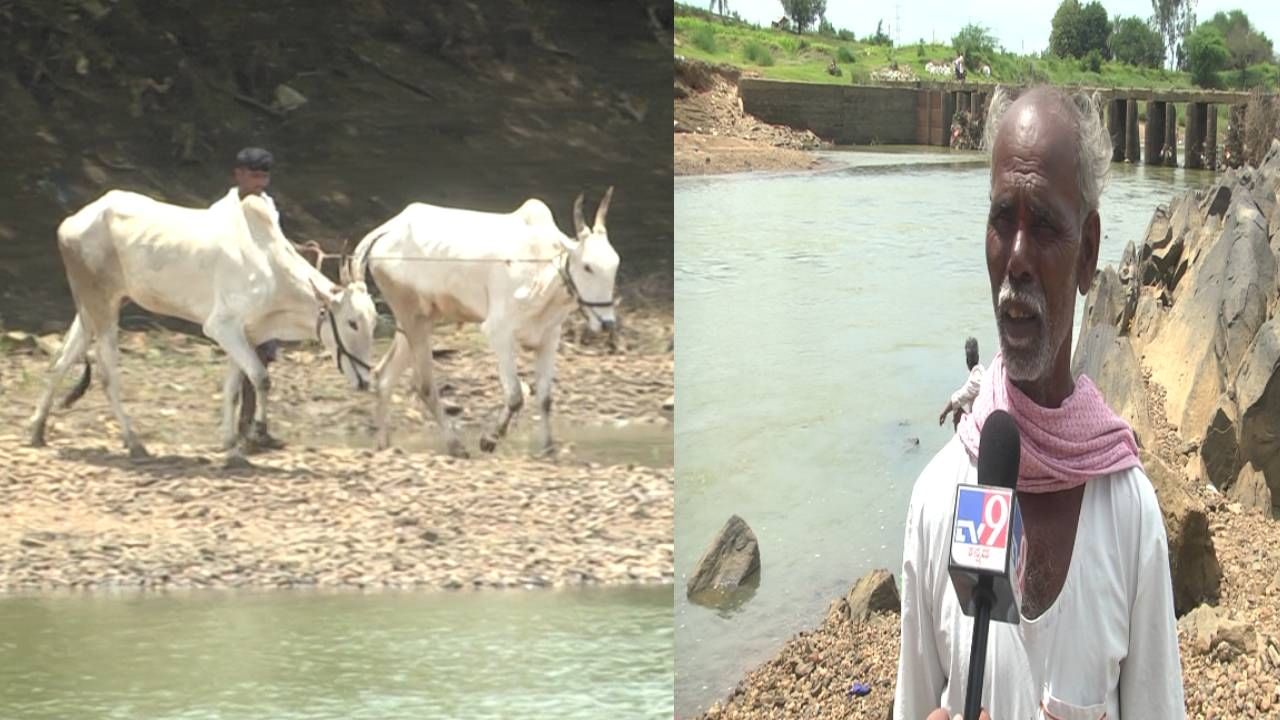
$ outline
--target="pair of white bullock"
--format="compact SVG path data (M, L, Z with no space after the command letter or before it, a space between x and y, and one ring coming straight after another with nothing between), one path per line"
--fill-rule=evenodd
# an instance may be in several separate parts
M336 285L302 257L284 236L265 199L251 194L231 208L193 209L166 204L136 193L112 190L61 222L57 241L77 310L31 422L31 445L43 446L48 416L58 384L72 367L84 362L83 378L63 402L67 407L84 393L90 381L88 350L95 350L104 388L131 457L147 455L122 404L117 341L119 309L126 298L152 312L194 322L228 354L229 365L223 389L222 430L224 449L239 455L233 405L245 376L259 394L254 424L266 429L269 380L253 348L264 341L319 339L353 389L377 391L377 443L384 448L389 444L388 403L392 389L405 370L413 367L415 388L440 426L450 454L467 455L455 429L442 410L432 372L431 331L436 324L478 323L496 354L505 400L496 424L481 440L481 450L492 451L524 401L515 358L519 346L536 351L536 393L542 416L542 447L551 447L551 397L555 359L564 319L581 307L593 332L612 329L615 322L613 292L619 258L608 239L605 223L613 188L608 188L590 227L584 221L580 194L573 207L575 238L562 234L545 203L531 198L512 213L489 213L415 203L362 239ZM371 361L376 312L364 280L367 271L394 313L398 328L391 350L373 368Z

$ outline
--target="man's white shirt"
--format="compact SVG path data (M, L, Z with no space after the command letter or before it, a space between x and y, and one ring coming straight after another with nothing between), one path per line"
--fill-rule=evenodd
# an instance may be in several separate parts
M972 368L965 384L951 395L951 403L953 408L960 408L966 413L972 412L972 403L980 392L983 376L985 372L982 364L977 364Z
M984 676L983 703L994 720L1070 720L1183 718L1185 713L1165 529L1154 491L1142 469L1135 468L1092 479L1086 484L1068 574L1057 600L1035 620L1022 619L1019 625L991 622ZM954 437L932 460L915 483L906 522L902 576L902 631L894 719L921 720L937 706L956 714L963 709L973 620L962 612L949 579L947 564L956 485L976 483L976 468L958 437Z

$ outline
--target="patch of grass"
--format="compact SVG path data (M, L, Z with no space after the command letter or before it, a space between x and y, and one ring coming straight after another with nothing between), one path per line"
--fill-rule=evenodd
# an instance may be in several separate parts
M836 57L839 62L848 64L855 63L856 59L852 52L846 47L842 46L837 49Z
M717 49L716 34L715 29L708 24L705 24L695 29L691 36L691 40L695 46L709 53L716 53Z
M750 40L743 46L743 57L748 63L759 66L766 67L774 65L774 58L768 47L756 40Z

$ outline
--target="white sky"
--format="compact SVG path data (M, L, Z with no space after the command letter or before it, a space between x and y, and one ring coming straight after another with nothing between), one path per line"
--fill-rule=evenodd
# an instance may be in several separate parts
M855 0L827 0L827 18L837 28L850 29L860 38L874 33L878 20L883 19L886 31L900 44L914 43L919 39L948 43L955 32L970 22L985 25L1006 49L1018 53L1039 52L1047 46L1051 20L1061 0L978 0L966 3L943 0L887 0L873 3ZM1194 7L1198 21L1208 20L1215 12L1241 8L1248 16L1253 26L1263 32L1280 48L1280 0L1200 0ZM784 15L779 0L728 0L728 9L739 13L745 20L764 25ZM1101 0L1110 18L1119 15L1147 18L1153 15L1151 0ZM695 6L707 6L706 0L684 0ZM900 28L892 27L900 22Z

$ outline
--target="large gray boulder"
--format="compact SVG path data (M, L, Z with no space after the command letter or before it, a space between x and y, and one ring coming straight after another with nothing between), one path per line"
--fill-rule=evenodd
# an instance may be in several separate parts
M1140 365L1129 338L1121 336L1113 325L1098 325L1081 335L1072 360L1072 374L1077 378L1082 374L1087 375L1094 383L1109 407L1128 422L1133 429L1139 446L1153 448L1155 439L1148 398L1142 378Z
M1235 482L1227 493L1228 500L1239 503L1246 510L1258 512L1268 516L1272 513L1274 498L1262 472L1258 471L1250 463L1245 463L1241 469Z
M760 570L760 553L757 538L745 521L735 514L723 526L699 561L687 584L687 597L699 601L712 601L729 596Z
M1086 297L1080 333L1082 338L1090 329L1103 325L1119 328L1125 304L1127 287L1121 282L1119 275L1114 267L1109 265L1097 272L1089 292Z
M1220 397L1203 433L1199 448L1199 453L1205 477L1219 489L1224 491L1233 485L1239 473L1242 462L1238 443L1238 411L1235 403L1227 393Z
M856 623L870 618L874 613L885 612L900 613L900 595L892 574L886 569L876 569L860 578L849 592L845 599L848 605L850 618Z
M1147 342L1144 359L1154 380L1166 389L1165 408L1168 422L1179 430L1185 440L1199 441L1219 398L1231 382L1257 330L1265 320L1267 305L1276 287L1276 260L1269 246L1264 223L1254 203L1238 193L1234 195L1220 237L1207 246L1198 262L1189 270L1173 306L1160 323L1159 338ZM1143 314L1140 300L1138 314Z
M1144 450L1140 452L1140 458L1155 491L1163 516L1168 540L1175 610L1179 616L1187 612L1202 602L1214 603L1218 600L1222 573L1208 524L1206 508L1202 502L1186 490L1179 476L1163 460Z
M1280 497L1280 319L1272 318L1259 329L1248 351L1235 384L1236 399L1241 410L1240 433L1240 447L1242 459L1251 463L1264 474L1273 498Z

